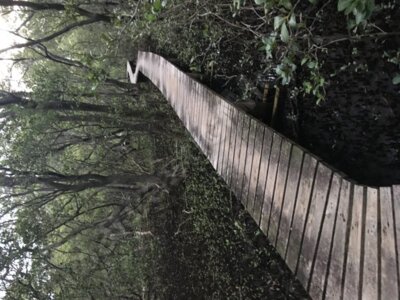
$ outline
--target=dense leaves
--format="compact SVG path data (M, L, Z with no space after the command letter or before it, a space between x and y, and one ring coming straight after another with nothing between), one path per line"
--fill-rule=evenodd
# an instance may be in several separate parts
M163 282L167 289L165 293L179 299L193 299L197 298L212 299L300 299L307 296L292 276L287 268L251 218L242 208L226 187L222 183L221 179L214 175L212 167L197 150L192 147L186 147L183 164L187 165L188 175L185 179L183 188L176 192L182 196L172 201L165 209L169 210L170 218L163 220L154 220L154 232L162 232L161 242L164 246L161 251L161 258L162 264L159 271L164 275Z
M204 1L200 3L188 0L181 2L191 11L179 10L180 4L172 0L152 26L143 27L143 47L177 58L184 69L205 74L202 80L232 101L252 102L260 110L265 106L255 104L265 101L264 93L275 86L280 88L282 109L277 129L352 178L364 184L379 185L388 185L400 182L400 165L399 146L400 126L398 121L400 112L398 75L400 68L399 62L400 32L399 22L400 8L398 1L388 0L376 2L371 10L371 1L343 1L354 10L338 11L338 1L288 1L268 0L258 4L253 1ZM355 13L364 17L357 25ZM262 111L256 111L253 115L262 115Z
M377 181L365 167L377 174L393 170L380 182L391 182L398 177L399 152L398 101L400 64L399 41L399 4L395 1L346 0L332 1L248 0L62 1L0 1L3 16L19 22L13 33L20 38L16 45L0 50L5 59L10 60L21 69L25 86L17 87L8 82L2 82L0 93L1 156L0 161L0 267L1 289L7 292L5 299L160 299L183 298L293 299L306 296L247 215L213 172L206 160L193 146L172 112L150 84L142 84L139 88L127 82L125 75L125 60L133 60L138 48L160 52L188 72L204 74L201 79L229 99L260 102L269 88L280 87L285 108L280 129L344 171L359 170L360 179ZM7 56L9 49L21 49L12 57Z
M259 245L252 240L262 237L255 225L248 226L248 219L231 198L206 161L193 146L166 103L150 85L133 86L125 79L125 64L136 52L148 27L157 22L172 3L167 1L90 1L0 1L2 14L20 22L13 33L21 39L14 45L0 50L4 54L10 50L21 49L10 60L22 70L24 85L19 87L5 81L0 89L1 125L0 137L2 154L0 161L0 290L5 292L4 299L156 299L218 297L257 297L272 294L280 298L293 298L303 293L300 288L292 289L294 280L281 263L276 268L277 259L265 240Z

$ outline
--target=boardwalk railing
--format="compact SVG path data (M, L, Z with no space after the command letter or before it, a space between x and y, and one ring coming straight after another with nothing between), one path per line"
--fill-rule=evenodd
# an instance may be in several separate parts
M128 63L128 72L132 82L136 83L140 72L147 77L160 89L206 156L275 247L313 299L399 299L400 207L400 185L384 187L371 187L358 184L332 169L325 163L296 144L245 113L156 54L139 51L135 74Z

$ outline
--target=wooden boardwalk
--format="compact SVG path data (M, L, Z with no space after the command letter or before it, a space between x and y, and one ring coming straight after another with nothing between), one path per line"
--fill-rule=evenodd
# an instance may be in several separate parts
M135 74L128 63L128 71L131 81L136 83L140 72L151 80L161 91L218 173L222 177L263 231L313 299L399 299L400 211L400 185L384 187L371 187L358 184L334 170L318 158L267 126L243 112L209 89L190 77L163 58L153 53L139 52Z

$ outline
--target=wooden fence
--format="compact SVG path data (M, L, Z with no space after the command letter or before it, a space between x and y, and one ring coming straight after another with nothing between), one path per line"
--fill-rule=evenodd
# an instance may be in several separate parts
M128 71L131 81L136 83L140 72L151 80L162 92L206 156L260 227L313 299L399 299L400 207L400 185L384 187L371 187L358 184L339 173L318 158L274 130L248 115L156 54L139 51L135 73L128 62Z

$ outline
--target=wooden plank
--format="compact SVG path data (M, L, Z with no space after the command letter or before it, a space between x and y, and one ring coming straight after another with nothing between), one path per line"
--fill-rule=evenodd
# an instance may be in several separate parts
M259 225L262 211L262 206L263 204L265 191L268 172L268 168L270 156L272 145L272 141L273 133L271 129L265 126L264 131L264 135L262 147L262 152L258 179L253 208L252 215L257 224Z
M174 67L170 62L163 58L162 59L162 64L165 76L164 77L162 91L165 96L167 94L169 71L171 69Z
M244 176L247 157L247 149L249 136L250 126L250 119L247 115L243 115L243 125L241 138L240 149L239 162L239 166L237 174L236 184L237 188L236 191L236 196L239 201L243 201L241 197L242 195Z
M351 203L353 190L353 186L348 180L342 180L342 184L340 192L340 197L335 222L334 235L330 252L330 260L328 266L328 271L325 290L325 295L326 299L342 299L344 274L345 270L344 266L347 254L346 244L348 243L348 233L347 228L350 221L351 223Z
M209 97L207 97L206 89L203 87L201 94L201 95L204 100L204 113L205 115L203 120L204 122L202 125L202 149L204 154L208 157L209 153L209 132L210 128L209 125L209 121L211 116L210 107L210 101Z
M213 158L213 154L215 151L215 135L214 130L215 132L216 123L218 119L217 113L219 99L217 98L216 97L214 93L211 93L207 88L205 93L204 96L208 98L209 102L209 117L207 122L208 130L206 139L207 141L207 152L206 154L210 162Z
M378 189L367 187L366 204L366 216L364 228L365 233L364 234L365 239L364 242L363 273L362 284L362 299L378 299L378 285L379 281L378 270L378 263L380 259L380 251L378 248L378 231L379 206L378 199Z
M233 121L234 130L232 131L231 138L231 149L228 167L228 171L229 175L227 181L230 187L232 185L232 181L234 176L237 169L236 165L238 161L236 159L237 154L235 153L240 150L236 148L237 144L237 140L241 138L239 137L238 136L238 132L242 132L239 123L240 117L242 113L239 111L234 107L234 115L232 123Z
M187 129L191 132L193 120L193 110L194 100L192 96L191 98L192 92L191 87L193 83L192 82L189 77L188 80L181 92L182 102L184 102L184 116L185 122L184 122Z
M227 104L228 106L228 117L226 125L225 143L224 147L223 160L222 164L221 175L225 182L227 182L228 175L227 172L227 168L229 159L229 155L231 150L230 142L231 144L231 132L235 130L234 129L232 119L234 111L234 109L231 104Z
M133 82L134 78L134 74L135 70L133 70L132 66L130 61L127 61L127 72L128 78L130 82L136 84L136 82Z
M187 103L187 106L185 114L187 116L186 119L186 127L190 133L194 130L194 125L193 121L194 115L194 107L195 101L193 95L193 81L188 79L187 83L187 87L184 89L183 94L184 101Z
M174 70L169 69L169 74L167 88L167 100L173 109L175 110L175 105L174 101L176 100L175 95L175 91L177 87L177 81Z
M166 89L166 96L167 100L172 108L173 108L172 92L174 88L174 83L175 79L173 77L173 72L172 74L171 70L166 71L168 72L169 76L167 80Z
M380 216L381 216L381 226L380 230L381 234L381 242L380 246L381 252L381 299L399 299L399 294L398 277L396 255L396 237L395 233L394 210L392 199L392 192L390 187L382 187L379 190Z
M182 91L184 87L184 82L182 82L182 77L181 73L177 70L175 74L177 83L176 84L176 89L174 95L174 101L175 105L174 110L175 108L176 113L181 120L183 116L183 110L182 105L183 107L183 102L181 98L180 97Z
M185 126L186 126L185 114L184 111L185 107L184 103L185 104L182 97L183 91L185 89L185 85L184 79L182 75L184 74L180 73L179 73L177 77L178 83L177 94L176 92L177 106L176 113Z
M227 118L225 126L225 143L223 149L223 159L221 169L221 176L224 180L226 183L226 175L225 177L226 171L227 161L229 156L230 144L231 133L232 125L232 115L233 111L230 105L228 104L227 105L228 112L227 113Z
M224 174L224 172L226 165L227 152L229 151L230 127L231 129L231 116L232 110L230 105L226 103L224 104L226 108L225 113L225 123L224 127L225 132L224 137L224 143L221 148L220 150L221 160L222 158L221 165L221 169L220 173L221 177L225 179Z
M240 113L236 108L232 106L233 114L232 112L231 125L231 130L229 144L229 151L226 168L226 178L225 182L230 186L231 185L232 171L232 164L236 162L234 162L234 157L236 149L235 147L236 145L236 133L238 129L237 127L238 117Z
M394 210L393 211L394 223L395 227L396 247L396 255L397 255L396 259L397 263L396 268L397 266L397 272L398 280L400 280L400 270L399 266L400 260L400 185L393 185L392 188L392 202ZM400 282L400 281L398 281L398 285L400 289ZM399 297L400 295L400 290L399 291Z
M250 214L255 220L256 222L260 219L254 218L253 216L253 212L255 200L255 197L258 181L260 169L260 166L262 151L264 132L265 126L258 122L255 128L255 138L252 163L250 180L249 187L248 199L247 204L247 209Z
M196 82L192 81L191 82L191 86L188 97L191 97L192 101L192 118L191 123L193 124L191 130L191 136L195 138L197 143L197 133L199 126L200 104L198 90L200 88L198 84Z
M142 61L141 68L142 66L141 70L144 75L150 79L151 79L152 74L149 74L149 68L151 63L147 64L146 61L152 62L151 61L151 53L149 53L143 52L141 56L142 56Z
M193 99L194 104L193 105L194 114L193 121L193 127L191 133L192 137L196 140L197 143L197 133L199 125L199 111L200 105L198 93L197 91L198 87L197 83L193 82L193 85L191 89L191 96Z
M152 81L153 81L156 86L159 86L160 84L161 78L157 75L159 75L159 69L160 63L159 65L160 57L157 55L152 54L151 57L151 59L153 63L153 65L150 71L152 75L153 79Z
M190 128L189 127L189 118L188 114L189 110L189 104L187 99L186 94L188 90L187 86L189 82L187 80L186 75L181 73L180 76L181 83L181 87L179 92L179 96L180 100L182 103L182 107L183 113L181 117L181 121L182 121L186 129ZM164 79L160 80L163 81L163 80Z
M136 65L139 66L140 66L140 73L141 71L143 75L147 77L151 80L151 74L147 74L149 73L148 68L149 70L149 65L150 64L146 63L146 59L147 61L149 57L149 54L144 52L139 55L141 56L138 56L138 61L141 62ZM137 73L139 73L138 71ZM138 78L139 80L139 77Z
M175 111L179 118L181 119L182 117L181 112L182 114L182 108L181 110L182 102L180 96L181 91L183 86L182 81L181 75L179 72L176 77L177 83L177 89L175 95L176 106Z
M232 170L231 185L230 183L231 188L235 194L236 196L238 192L238 186L237 184L239 167L240 163L240 154L242 138L243 126L243 118L244 114L242 113L238 113L237 127L235 139L235 150L233 162L232 166Z
M195 97L197 105L196 118L196 128L194 132L195 141L199 146L200 144L201 127L203 114L202 113L203 103L201 99L201 93L200 95L201 86L197 83L196 82L194 91L195 93Z
M276 248L282 257L285 257L288 240L291 229L291 225L292 221L294 208L295 206L298 188L300 177L301 169L303 161L304 153L299 147L293 146L292 148L287 182L285 192L284 202L283 204L282 213L277 240Z
M306 219L306 223L304 232L302 245L300 253L298 270L297 271L297 277L306 289L308 289L309 281L313 265L314 257L316 253L319 241L320 232L322 229L322 224L328 198L332 176L332 171L323 164L319 163L317 169L313 191L308 211L308 216Z
M221 117L223 113L223 103L219 102L217 107L216 110L215 121L215 125L213 133L213 151L212 155L211 162L215 170L217 170L218 159L219 153L219 148L222 137L221 138L223 122L223 118Z
M202 87L198 90L198 95L200 103L200 107L199 124L198 140L198 144L204 153L204 137L205 135L207 114L206 109L206 100L203 98Z
M309 294L314 299L322 299L326 280L330 256L330 252L332 247L333 236L334 232L337 209L339 201L341 184L342 179L340 175L334 174L332 178L327 205L324 214L323 224L314 265L312 270L311 279L309 285Z
M205 125L204 140L204 153L209 159L210 155L211 147L211 141L212 143L210 132L211 134L213 119L214 121L214 113L212 100L213 100L208 91L205 87L203 90L203 96L206 100L206 110L207 116Z
M268 233L268 229L270 217L274 191L276 179L278 163L279 163L279 158L281 147L282 138L278 134L274 133L273 136L272 148L268 168L268 173L265 191L260 224L260 227L266 236Z
M152 63L149 67L147 71L147 72L151 73L152 80L154 81L154 85L158 86L160 84L159 71L159 57L155 55L151 54L150 53L150 58L152 61Z
M246 209L247 208L249 191L250 187L252 172L252 164L254 151L255 139L256 132L257 126L257 122L253 119L251 119L250 124L247 152L246 157L245 170L243 180L243 186L242 191L241 200Z
M276 181L272 207L271 210L270 224L268 230L268 237L271 243L276 247L276 239L278 235L278 230L284 201L284 197L286 186L286 182L288 171L289 162L292 148L292 143L286 140L282 140L282 143L280 152L280 156L277 173L277 177Z
M191 96L193 99L194 104L193 105L194 110L193 121L193 128L191 132L191 134L195 139L197 144L198 140L198 134L200 123L200 115L201 103L199 100L199 96L200 98L198 91L200 87L198 83L192 81Z
M292 225L292 230L289 237L286 256L286 261L289 268L295 273L297 268L301 244L304 231L305 222L307 218L308 207L311 198L317 164L317 160L308 154L305 154L298 193L294 213Z
M355 185L354 189L352 205L352 212L350 232L346 268L344 287L344 293L343 295L344 299L358 299L360 295L360 284L361 282L360 277L361 273L362 241L363 219L363 215L365 207L364 191L364 187L359 185Z
M208 138L208 157L209 161L213 164L213 162L215 159L215 154L218 150L216 152L217 135L216 130L218 123L219 119L218 112L219 106L216 102L216 98L212 94L210 100L210 105L212 105L210 119L209 126L210 128Z
M226 124L228 121L227 113L228 111L228 106L224 101L223 103L221 113L221 122L222 120L221 127L221 131L219 147L218 153L218 157L217 170L218 174L221 174L222 168L223 159L225 142L226 136Z
M161 82L161 86L159 86L159 88L163 95L166 96L166 84L168 76L168 71L171 64L162 57L160 57L160 66L159 71L162 72L161 75L162 77Z
M196 103L193 90L194 82L190 79L188 88L185 91L185 99L188 103L188 110L186 113L188 117L188 123L187 121L188 126L187 128L190 133L192 133L195 129L197 124L194 122L196 114Z
M173 72L171 78L169 78L170 84L171 89L170 87L171 98L170 103L175 111L176 111L177 107L177 103L178 99L177 96L176 96L179 84L178 83L178 74L177 70L173 70Z

